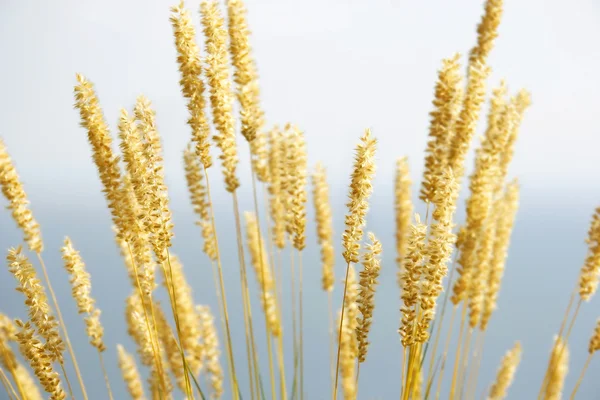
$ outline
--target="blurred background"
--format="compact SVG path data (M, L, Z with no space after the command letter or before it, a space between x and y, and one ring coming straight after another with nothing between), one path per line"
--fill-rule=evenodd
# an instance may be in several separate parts
M182 164L182 152L190 137L185 104L180 91L169 9L176 1L90 1L22 2L5 0L0 3L0 131L24 183L46 244L45 257L92 399L107 398L95 349L87 344L83 321L77 314L58 249L68 234L87 263L105 330L109 375L117 399L127 397L117 364L115 345L122 342L131 353L136 349L126 333L123 303L131 288L111 230L110 219L86 136L72 103L76 72L82 73L93 82L114 136L119 108L132 109L136 96L143 93L153 101L165 151L166 171L175 223L174 253L181 258L197 302L217 309L209 262L201 250L201 235L189 202ZM393 210L393 176L396 157L408 155L416 194L422 173L434 84L442 59L458 52L466 55L476 39L476 28L483 10L483 1L317 0L246 0L255 56L261 78L262 99L268 124L296 123L306 132L310 169L319 160L327 167L335 216L335 233L341 238L354 145L367 126L378 139L377 172L367 227L382 240L384 253L368 358L361 370L359 399L389 399L398 397L401 353L398 334L400 301L396 280ZM510 174L521 182L521 201L498 305L486 335L477 399L493 380L502 355L520 339L524 356L508 398L533 399L539 389L551 347L586 252L585 240L593 209L600 204L597 113L600 106L600 52L596 44L600 33L600 2L589 0L567 3L557 0L506 1L503 19L489 62L493 70L488 89L506 78L511 92L527 87L534 103L526 113ZM307 399L327 399L329 394L327 297L320 287L320 267L312 207L309 203L308 249L304 258L305 282L305 355ZM245 356L237 255L231 237L235 234L231 198L224 190L218 165L210 172L230 305L237 364L244 365ZM587 356L588 341L599 313L600 297L583 305L570 340L571 357L565 392L570 393ZM0 311L14 317L25 317L23 301L7 268L0 268ZM253 209L247 143L239 138L242 211ZM0 249L19 245L23 239L7 211L0 214ZM600 360L595 357L577 398L598 399ZM250 281L258 337L263 339L262 320L253 274ZM199 0L185 1L199 30ZM260 341L262 371L267 371L264 339ZM464 195L460 200L457 221L463 221ZM334 293L336 308L342 303L340 285ZM289 350L290 313L284 325ZM337 262L337 279L342 279L343 262ZM336 255L342 260L339 239ZM242 385L248 380L240 371ZM472 151L467 166L472 167Z

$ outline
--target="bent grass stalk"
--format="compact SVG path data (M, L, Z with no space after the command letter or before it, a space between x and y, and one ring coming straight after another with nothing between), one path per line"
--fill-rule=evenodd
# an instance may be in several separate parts
M14 386L13 388L12 384L6 375L3 369L0 366L0 377L3 385L10 399L13 400L11 399L19 400L19 397L15 391Z
M102 352L98 350L99 359L105 382L110 400L113 400L113 396L110 383L104 361L103 357Z
M469 364L470 355L471 351L471 343L473 336L473 328L469 327L467 332L465 345L463 349L463 354L461 357L462 361L462 365L460 368L458 380L460 386L459 398L463 398L463 393L465 381L466 371Z
M345 304L345 300L347 291L347 285L350 267L350 262L347 263L344 284L343 297L342 302L340 322L339 327L337 352L335 372L335 381L333 395L333 400L337 400L337 391L339 375L340 349L341 350L342 325L344 317Z
M242 290L242 296L244 304L246 321L247 322L248 346L249 366L251 381L254 380L255 390L255 395L257 399L260 398L259 372L255 347L255 343L252 319L246 266L242 240L241 221L240 217L238 200L236 191L232 191L235 220L238 251L238 258L240 266L240 270Z
M452 378L451 383L450 398L454 398L456 390L456 386L458 375L460 363L461 356L462 352L461 345L463 338L463 334L465 326L465 321L467 312L467 308L466 304L463 304L463 309L461 315L461 320L459 333L456 352ZM457 309L457 306L453 307Z
M303 270L302 255L302 251L298 250L299 277L299 351L300 373L300 399L304 400L304 359L303 336Z
M160 354L160 348L157 329L156 319L154 309L154 302L150 296L149 300L150 304L146 306L145 298L139 277L137 266L130 244L127 242L129 254L131 258L136 280L136 284L142 305L146 326L150 335L153 353L155 360L155 364L158 369L161 378L159 382L164 393L167 393L166 386L164 368ZM148 314L148 308L150 309L152 320L152 326L151 326Z
M21 398L25 399L27 398L24 393L23 389L16 373L14 363L1 363L5 365L13 379L17 388L18 393L20 394ZM0 340L0 359L5 359L9 357L8 354L11 350L4 346L4 345Z
M450 287L455 270L456 260L456 253L455 255L446 284L442 309L439 319L437 317L434 321L434 324L437 324L437 328L434 341L434 345L432 351L430 359L430 364L427 377L428 387L425 397L427 397L429 393L430 384L428 383L433 381L433 370L435 357L437 353L437 349L441 333L442 324L445 315L447 303L449 296ZM451 318L448 329L450 331L452 330L453 326L454 317L455 313L453 311ZM444 348L446 349L447 343ZM440 373L441 376L441 370Z
M594 353L590 353L588 356L581 372L574 388L570 396L570 400L573 400L581 384L583 379L592 359Z
M266 186L263 184L263 201L264 199L266 225L268 234L269 252L270 261L272 266L274 285L274 291L278 312L279 321L283 321L282 316L281 294L279 290L281 277L277 270L277 265L275 261L275 257L273 237L270 233L271 231L271 226L269 221L268 200ZM280 381L280 396L283 400L287 400L287 392L285 380L284 355L283 338L283 328L277 339L277 343L276 347Z
M67 348L71 357L76 374L78 380L82 391L83 399L88 400L87 394L81 373L68 334L58 303L57 299L49 278L45 264L40 252L35 252L40 263L45 280L58 316L61 328L65 337L65 341L67 345ZM73 397L72 389L64 367L64 363L60 362L62 370L63 368L63 373L68 386L71 393L71 397Z
M472 379L471 373L473 370L469 368L469 372L467 375L466 387L467 391L467 398L474 398L476 394L477 385L477 381L483 355L485 336L486 331L478 331L477 336L474 354L475 360L476 362L473 379Z
M189 396L193 399L193 392L188 374L189 368L183 348L181 345L181 332L179 318L179 313L177 305L177 296L175 296L175 288L174 288L172 271L171 260L169 249L167 247L167 254L168 276L165 263L161 263L166 280L168 278L167 287L169 294L170 301L175 322L177 334L177 343L179 347L183 365L185 370L184 376L187 394Z
M299 396L298 393L299 389L298 380L298 352L299 348L298 343L297 317L296 294L296 284L295 282L296 278L293 249L290 245L290 262L291 284L291 298L292 320L292 328L293 336L292 340L293 346L293 362L294 366L293 381L293 397L297 400Z
M271 388L272 398L276 399L275 379L273 363L272 344L271 337L272 333L268 321L267 315L265 309L265 328L267 349L268 353L269 369ZM256 224L257 236L259 239L259 262L262 262L263 258L263 251L264 251L261 238L262 238L260 230L260 217L257 197L256 182L256 175L253 166L251 162L252 187L253 191L254 208L257 222ZM269 266L261 265L260 268L262 276L261 278L262 288L261 287L263 303L266 305L266 295L265 268L269 268ZM249 150L250 159L252 158L252 154Z
M455 319L457 308L453 307L451 314L448 330L445 341L443 354L442 355L441 362L440 371L437 378L438 382L436 390L436 400L439 396L441 391L441 385L443 380L443 376L445 369L449 345L453 328L453 324ZM430 379L433 383L434 378L432 375ZM427 392L426 398L428 394Z
M210 183L207 168L203 166L203 170L205 179L208 204L212 229L216 246L217 267L219 282L219 289L216 290L221 292L221 312L225 322L226 343L227 357L231 383L233 398L237 400L239 397L239 387L235 370L235 364L233 354L227 302L224 283L222 266L215 221L213 204L211 194Z
M576 319L579 313L580 308L582 304L582 299L580 298L575 309L573 316L570 322L565 335L563 339L565 345L560 347L557 357L559 360L562 356L562 354L566 347L573 327ZM555 373L555 370L559 367L557 363L553 364L549 362L546 370L546 374L544 377L540 391L538 395L538 400L542 398L544 392L546 392L547 388L550 383L550 376ZM574 300L575 292L573 292L564 318L558 338L560 339L566 323L568 315L568 312Z

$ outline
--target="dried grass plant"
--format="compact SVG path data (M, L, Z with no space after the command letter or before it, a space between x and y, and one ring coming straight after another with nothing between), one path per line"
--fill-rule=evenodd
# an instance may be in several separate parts
M210 264L218 308L198 304L181 262L172 252L174 227L164 170L165 161L155 112L149 98L137 96L131 111L121 108L116 129L119 143L116 147L93 83L78 73L73 93L82 131L86 133L113 225L115 240L130 280L131 292L124 302L126 328L135 352L108 340L92 290L92 280L81 255L67 236L61 249L66 275L53 265L51 279L68 280L77 311L85 321L81 327L70 326L70 332L85 335L98 354L107 390L93 398L114 398L106 368L119 368L126 392L133 400L182 398L282 399L343 398L353 400L371 395L359 390L361 368L378 368L366 362L369 349L380 344L368 340L371 330L378 322L374 315L379 281L389 277L379 230L367 220L377 161L377 136L368 128L358 140L349 183L343 234L334 233L334 211L325 164L320 162L309 173L305 131L293 124L268 126L261 101L258 68L253 56L247 10L242 0L226 0L224 8L215 0L203 0L194 14L182 1L171 8L170 21L173 31L181 93L186 103L190 138L183 154L185 176L201 237L202 263ZM413 186L408 159L398 155L394 185L395 271L400 291L398 345L385 351L401 360L400 379L387 385L396 385L401 400L476 398L485 336L498 303L519 201L519 185L508 173L521 123L532 100L525 89L512 93L503 81L488 94L489 60L503 12L503 0L486 0L475 44L465 61L459 53L442 60L435 87L418 204L412 201ZM0 138L0 188L28 251L18 243L7 251L6 263L25 302L28 317L17 320L0 313L0 379L9 399L39 400L44 392L51 399L88 398L84 382L97 377L82 377L43 258L44 243L23 185L5 143ZM569 350L581 345L568 342L580 309L597 292L600 272L600 207L593 214L587 240L588 252L551 350L538 398L546 400L561 399L569 366ZM321 279L307 285L321 288L328 298L330 350L315 367L330 377L331 389L316 388L305 376L304 319L304 267L316 268L304 255L309 245L319 246ZM219 168L233 203L236 239L219 236L209 174L211 167ZM488 400L506 399L523 351L518 341L503 357L494 382L486 382ZM474 166L469 176L464 221L457 221L459 195L468 167L465 162L487 97L490 103L484 134L475 152ZM238 129L248 146L253 210L241 210L238 147ZM237 252L241 304L231 304L223 276L233 268L221 262L222 250L235 248ZM600 351L600 321L588 344L588 356L569 398L574 399L596 352ZM307 243L309 176L311 180L316 243ZM245 345L233 341L231 319L242 319ZM264 322L265 356L258 351L259 324ZM116 351L118 365L106 366L103 354ZM448 357L452 333L458 331L454 360ZM66 366L72 364L80 388L73 387ZM45 282L40 279L28 252L35 255ZM234 364L237 353L245 357L246 365ZM340 303L338 319L334 321L334 300ZM212 155L217 150L220 167L214 167ZM337 255L335 242L340 239L344 251ZM157 298L164 289L169 300L161 302ZM292 372L286 375L285 362L293 362ZM444 380L450 387L448 394L441 392ZM247 386L239 381L247 373ZM222 368L221 352L228 366ZM284 323L291 316L290 328Z

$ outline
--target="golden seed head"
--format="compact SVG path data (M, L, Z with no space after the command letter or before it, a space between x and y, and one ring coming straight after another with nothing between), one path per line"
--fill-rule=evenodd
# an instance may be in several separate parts
M71 277L70 281L72 288L72 295L76 302L78 310L78 313L83 314L83 313L87 314L93 311L95 302L91 296L91 286L90 275L86 270L85 265L78 251L74 249L70 238L66 237L64 241L64 245L61 249L62 257L65 268Z
M490 400L501 400L505 398L508 390L513 381L516 371L521 359L522 350L519 342L516 342L513 348L507 352L503 358L497 373L496 379L490 390L488 398Z
M262 125L264 124L263 117L264 113L261 109L260 104L260 91L258 81L258 76L255 63L252 57L252 50L249 41L250 32L248 26L246 14L247 12L242 0L227 0L228 26L230 45L230 52L234 69L234 79L237 86L237 98L240 105L241 127L241 131L246 140L252 144L261 132ZM254 150L253 154L259 155Z
M251 258L251 262L256 274L261 290L269 291L274 288L274 283L264 241L260 232L260 228L255 214L250 212L245 212L244 215L246 223L246 232Z
M186 374L182 358L175 335L175 333L167 321L166 317L159 304L155 303L154 308L158 335L160 342L164 349L167 363L171 371L180 390L185 393L186 391L186 383L185 374ZM186 357L186 361L189 363L196 357ZM199 372L199 368L192 368L195 376Z
M344 250L343 255L347 263L357 263L359 259L360 242L363 236L363 228L366 224L366 216L368 209L368 201L372 191L372 181L375 171L375 165L374 160L377 142L377 140L371 136L371 132L368 128L361 138L356 150L356 152L349 193L349 200L347 204L348 210L345 219L346 230L343 234L343 242Z
M261 302L271 333L277 338L281 332L281 323L279 317L279 313L273 292L275 287L272 270L269 264L267 251L260 229L256 216L250 212L245 212L244 215L246 222L246 232L251 258L251 262L254 269L259 286Z
M0 187L3 194L10 203L8 207L11 211L13 218L24 234L24 239L27 243L31 251L39 253L43 252L43 242L41 237L40 226L34 218L32 212L29 207L29 202L26 194L15 167L4 143L0 138Z
M16 340L16 332L14 337L10 339L1 329L0 332L0 366L4 367L9 371L13 371L17 366L18 362L15 355L10 347L9 340Z
M286 151L284 144L283 135L276 125L269 133L269 170L270 180L268 188L269 196L269 206L273 227L271 232L275 245L280 249L285 248L286 218L286 198L287 190L283 190L287 181L287 171L285 167Z
M208 195L207 190L203 182L204 177L200 160L194 152L191 142L184 151L184 162L186 179L191 201L193 208L199 219L196 224L200 226L202 231L202 235L204 240L203 250L213 262L217 260L217 246L216 239L212 227L212 222L209 210L211 205L208 202Z
M121 233L127 230L123 215L125 208L122 203L121 178L121 173L119 165L119 157L114 154L112 148L112 139L92 83L82 75L78 74L76 76L78 83L75 87L75 107L79 110L81 121L81 126L86 129L92 149L93 160L98 170L105 197L115 225Z
M404 262L404 274L401 276L403 289L401 297L403 301L403 305L400 311L402 315L401 321L401 325L398 332L400 334L402 343L405 348L411 345L415 342L414 328L417 322L417 316L416 307L420 300L420 295L419 288L423 273L423 261L425 256L426 244L425 242L426 238L427 226L421 223L419 214L415 214L415 223L411 225L408 238L407 253Z
M423 277L420 290L420 316L415 334L417 341L423 343L429 339L429 326L435 315L437 300L443 290L443 279L448 273L447 265L450 260L456 238L453 232L454 225L453 220L458 194L458 186L455 178L451 170L445 170L438 179L437 188L432 202L435 207L432 214L433 221L430 226L428 240L425 250L425 256L426 262L423 268Z
M588 238L585 240L588 245L588 253L583 266L582 266L579 279L579 294L582 299L586 301L589 301L596 291L598 287L600 272L600 206L595 211L588 232Z
M481 330L485 330L492 314L496 307L498 294L504 271L511 235L518 206L519 194L518 182L514 181L507 186L503 197L495 201L492 212L494 227L492 227L495 236L489 262L489 275L487 279L487 292L482 313L480 326Z
M14 377L22 389L27 396L27 400L43 400L42 395L35 380L31 375L28 369L22 364L18 362L15 367L14 373Z
M550 359L548 368L549 374L543 397L544 400L560 400L562 397L562 393L566 376L568 372L569 352L567 345L562 339L561 337L556 336Z
M494 189L497 181L501 156L510 134L510 129L505 125L508 121L508 110L512 107L506 104L505 95L506 89L503 84L495 90L491 102L487 131L480 147L476 152L475 167L474 171L470 178L470 196L467 200L466 209L467 213L465 225L460 233L458 242L460 253L458 260L458 267L459 277L453 289L454 293L452 300L454 304L469 298L472 311L470 320L472 327L478 324L481 307L483 280L487 273L481 267L488 268L485 264L492 246L490 230L485 228L493 202Z
M429 133L430 138L427 145L423 179L419 198L426 202L432 202L436 189L436 177L440 175L448 162L449 147L454 135L454 127L459 112L463 94L462 83L462 77L460 72L459 53L454 56L443 60L436 85L433 103L434 109L430 114L431 118Z
M4 314L0 313L0 336L6 340L11 341L15 341L16 339L17 328L14 322L11 318Z
M163 153L161 141L156 127L155 112L151 107L150 101L145 96L138 96L134 110L135 117L142 142L142 150L146 165L146 170L142 172L146 175L144 182L148 185L145 188L146 196L137 198L144 213L144 222L149 241L160 264L167 260L167 252L171 245L171 239L173 235L173 225L171 221L171 212L169 206L169 198L167 189L164 179ZM144 189L136 188L136 196ZM135 188L137 181L132 179Z
M128 333L137 345L137 350L143 365L148 366L152 366L154 362L153 342L151 332L153 329L153 325L150 319L147 324L144 318L144 309L137 291L135 291L127 298L126 303L125 315L128 328Z
M356 360L358 356L358 343L356 334L356 330L358 326L358 318L359 312L357 303L359 287L356 280L356 274L353 266L350 265L348 271L346 294L344 301L344 317L342 321L342 330L339 336L341 340L338 344L340 348L340 360L339 364L344 399L356 399L356 376L355 372L356 366ZM337 326L340 326L338 322Z
M508 171L509 164L513 159L515 143L519 133L520 125L524 117L525 112L531 103L530 95L526 90L521 89L516 96L512 97L510 101L511 107L507 109L507 113L505 126L510 130L507 142L503 151L502 150L501 156L499 176L496 183L495 194L497 195L502 191Z
M257 133L255 138L250 142L251 160L253 170L259 181L266 183L270 181L269 158L269 151L267 145L267 132L262 130Z
M121 371L123 379L126 384L127 390L132 399L133 400L145 400L146 398L144 394L143 385L140 374L135 361L135 358L130 354L118 343L117 347L119 367Z
M209 307L200 305L196 308L202 333L203 343L205 369L209 375L209 379L212 389L211 398L216 399L221 397L224 391L223 384L224 374L219 359L220 354L218 336L216 328L214 324L214 318Z
M464 169L464 161L477 125L481 108L484 101L485 93L486 79L491 70L483 63L477 61L469 65L469 76L466 91L461 110L457 118L447 158L448 162L447 164L453 171L457 180L460 184Z
M233 113L233 101L229 67L227 39L227 32L224 26L224 20L217 2L204 0L201 4L200 10L205 39L206 53L206 67L205 71L210 90L210 99L212 108L214 125L218 132L213 138L222 153L219 157L222 161L223 171L227 191L234 192L240 185L236 173L238 161L237 148L235 134L235 123Z
M89 273L86 271L84 262L77 250L75 250L70 239L66 236L61 252L65 268L71 277L70 282L72 289L72 295L76 302L80 314L87 314L84 320L86 324L88 337L90 338L90 343L102 353L106 348L103 342L103 329L99 317L101 312L94 307L95 302L91 295L91 283Z
M477 60L485 61L493 47L494 41L498 35L497 31L500 23L503 12L503 0L487 0L485 4L485 10L480 23L477 28L478 37L476 46L470 50L470 61L471 63Z
M176 302L179 324L179 337L184 352L190 356L187 359L189 366L194 373L198 373L201 367L200 357L196 356L201 337L200 327L196 315L192 289L184 274L183 266L179 259L171 253L169 262L166 271L169 275L168 277L164 275L166 269L160 269L163 273L164 285L168 290L172 290L173 296ZM181 357L177 350L178 357L181 361ZM167 343L164 345L168 348Z
M86 330L87 334L90 339L90 344L94 347L99 351L102 352L106 350L103 340L104 329L100 321L100 317L101 311L95 308L92 313L87 316L84 320L86 324Z
M290 228L293 244L296 249L300 251L305 248L306 212L306 208L307 196L306 192L307 174L307 159L304 135L296 126L293 126L288 137L289 142L288 157L286 161L289 179L288 194L290 201Z
M314 206L317 231L317 241L320 246L322 269L322 287L324 291L332 292L334 284L334 272L335 260L333 242L333 227L332 214L329 193L329 187L327 180L326 171L320 163L316 166L315 171L312 175L313 189L313 202Z
M397 268L397 282L400 288L402 281L401 277L404 270L402 263L403 259L406 254L408 243L408 234L413 212L412 195L411 189L412 181L411 182L407 156L397 159L396 165L396 169L394 193L396 228L395 237L396 235L396 250L397 254L396 258Z
M45 290L37 276L34 268L22 251L20 246L17 248L11 248L8 253L7 260L9 272L16 278L19 284L17 291L21 292L26 298L25 304L28 308L28 314L31 321L36 327L38 333L45 341L43 346L52 362L57 361L62 362L63 358L63 353L65 346L58 329L58 323L55 318L48 303Z
M192 141L195 145L194 150L205 168L211 167L212 163L209 140L210 130L207 118L205 114L204 84L201 78L202 68L199 48L196 42L196 32L191 17L191 13L184 8L183 0L177 5L172 7L170 20L172 25L175 39L175 45L178 54L177 59L181 76L179 81L183 95L188 101L187 105L189 116L187 122L192 130Z
M47 347L38 339L30 322L24 323L20 320L16 320L19 331L17 335L20 352L29 363L43 389L50 394L50 400L64 400L67 396L63 389L61 384L60 375L54 370L53 365L54 357L47 351Z
M359 285L360 287L357 302L359 311L361 312L356 330L356 334L358 343L358 359L360 363L365 362L369 343L368 338L375 304L374 299L375 292L381 268L381 255L382 249L381 242L377 239L373 233L369 232L368 235L370 242L366 247L362 262L364 269L359 274L360 278Z
M594 332L590 339L588 350L589 353L591 354L595 352L600 350L600 319L598 319L595 327Z

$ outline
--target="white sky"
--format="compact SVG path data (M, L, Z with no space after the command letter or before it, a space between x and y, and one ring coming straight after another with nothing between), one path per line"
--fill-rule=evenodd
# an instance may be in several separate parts
M482 1L318 0L248 0L253 45L260 70L264 104L269 122L293 121L306 130L311 162L323 159L333 180L346 182L354 144L365 127L371 127L380 141L379 182L391 182L395 157L408 154L415 176L421 172L434 81L441 59L457 51L466 54L475 41L475 28L482 11ZM0 135L6 142L24 179L59 197L64 190L87 193L90 184L98 185L85 134L72 107L72 89L77 71L82 73L95 83L109 123L114 127L119 107L131 107L137 94L147 94L156 107L167 158L167 173L175 191L184 190L180 154L190 135L185 122L186 111L179 90L171 27L168 20L171 1L83 1L35 2L4 1L0 7L0 110ZM534 104L526 116L512 170L529 190L585 192L600 170L595 158L600 141L596 116L600 107L600 51L596 43L600 35L600 3L588 0L566 3L560 0L507 0L500 36L490 59L494 72L490 83L495 85L504 77L513 91L523 86L531 90ZM198 26L197 2L188 1ZM242 140L241 153L248 152Z

